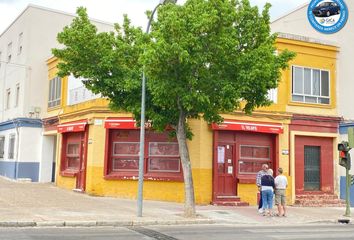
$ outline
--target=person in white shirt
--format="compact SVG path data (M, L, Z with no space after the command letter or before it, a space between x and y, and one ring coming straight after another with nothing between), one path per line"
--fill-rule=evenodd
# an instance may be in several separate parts
M278 168L278 175L275 179L274 181L275 183L275 204L277 205L278 211L278 216L286 216L286 190L288 183L286 176L283 175L283 170L282 168Z

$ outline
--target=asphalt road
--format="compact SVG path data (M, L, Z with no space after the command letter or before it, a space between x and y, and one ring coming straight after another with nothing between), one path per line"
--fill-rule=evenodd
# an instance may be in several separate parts
M114 240L118 239L129 240L142 239L147 240L151 239L168 240L203 240L209 239L218 240L235 240L248 239L246 240L260 239L264 240L273 239L283 239L287 240L298 239L318 239L322 240L331 239L335 240L346 239L354 239L354 224L346 225L335 224L331 225L315 225L293 226L282 226L256 227L228 225L201 225L179 226L163 226L133 227L125 228L121 227L113 228L93 228L95 227L82 228L0 228L0 240L91 240L95 239L104 240Z

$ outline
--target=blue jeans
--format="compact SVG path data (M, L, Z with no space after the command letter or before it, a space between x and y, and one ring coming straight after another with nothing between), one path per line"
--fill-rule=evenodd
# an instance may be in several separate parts
M263 190L262 193L262 199L263 209L272 209L273 205L273 191L271 190Z

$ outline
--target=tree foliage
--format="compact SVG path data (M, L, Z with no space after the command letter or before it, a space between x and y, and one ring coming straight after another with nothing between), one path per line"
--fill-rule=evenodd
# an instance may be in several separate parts
M140 116L141 92L141 76L143 69L147 77L146 118L152 121L152 126L158 130L163 130L168 125L175 130L180 147L180 153L185 177L185 181L192 190L185 189L186 198L194 198L193 192L188 195L188 191L193 191L190 162L186 139L193 135L185 119L203 118L209 123L222 121L221 113L232 112L239 108L250 114L257 107L270 105L267 95L269 90L277 87L282 69L286 68L289 61L295 54L286 50L276 55L275 41L276 35L270 33L269 3L260 13L257 7L251 6L248 0L187 0L184 5L166 4L159 8L157 18L152 24L151 32L147 35L139 28L132 26L126 15L122 26L116 24L114 31L108 33L104 32L99 33L94 25L90 23L85 9L80 7L77 11L78 17L58 35L58 41L65 46L61 49L53 49L54 55L62 60L59 66L61 76L71 74L87 79L84 83L87 88L108 98L111 104L112 109L132 112L138 121ZM194 204L194 199L190 199L189 204Z

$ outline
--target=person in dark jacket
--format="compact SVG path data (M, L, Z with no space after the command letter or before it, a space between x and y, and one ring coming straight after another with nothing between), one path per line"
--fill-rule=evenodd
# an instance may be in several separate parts
M268 169L267 174L263 176L262 175L261 182L262 202L264 211L263 215L266 216L273 216L272 207L273 209L273 199L275 184L274 185L273 171L272 169Z

